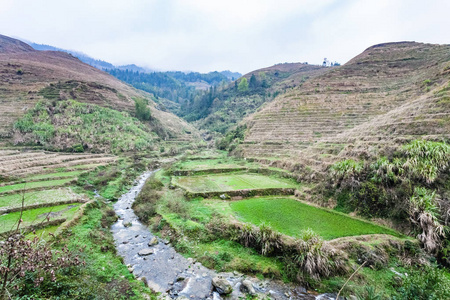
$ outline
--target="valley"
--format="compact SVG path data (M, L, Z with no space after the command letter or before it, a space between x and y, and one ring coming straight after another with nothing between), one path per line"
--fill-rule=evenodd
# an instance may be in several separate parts
M229 73L139 72L109 69L109 74L86 64L66 52L35 50L24 42L0 35L0 227L1 299L337 299L388 299L448 299L450 295L449 220L450 212L450 46L407 42L374 45L343 65L321 66L304 63L285 63L259 69L234 80ZM47 253L44 266L27 269L20 268L37 253ZM16 256L15 245L36 245L20 252L22 256Z

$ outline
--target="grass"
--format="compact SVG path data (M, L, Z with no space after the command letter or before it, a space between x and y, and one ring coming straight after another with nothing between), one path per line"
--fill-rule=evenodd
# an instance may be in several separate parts
M66 177L76 177L84 171L70 171L68 172L61 172L45 174L35 175L28 177L25 178L24 181L40 180L45 179L59 178Z
M24 211L22 217L23 222L21 225L22 228L32 225L36 225L42 222L46 222L47 216L50 216L50 221L56 219L67 218L67 219L71 218L76 211L77 211L80 204L73 204L59 205L57 206L40 208L28 210ZM4 232L8 231L12 229L16 226L20 216L20 212L14 212L0 216L0 232Z
M74 193L68 188L62 188L58 189L53 189L26 193L24 194L25 206L63 201L67 201L74 200L81 197L80 195ZM8 195L0 196L0 208L11 208L20 207L22 199L22 194L14 194Z
M182 254L186 257L198 257L206 267L222 272L231 270L246 273L256 274L266 277L280 279L283 275L283 265L280 260L274 257L265 257L258 254L257 251L251 248L247 248L235 242L220 239L209 243L197 243L195 245L186 245L190 249Z
M176 167L181 170L196 170L217 169L240 168L244 169L244 168L252 166L254 167L257 165L250 163L243 161L244 160L239 161L231 159L217 158L219 159L192 160L189 160L178 163Z
M283 198L263 197L261 198L255 198L229 203L232 209L239 219L258 225L264 223L276 230L287 235L298 237L302 231L310 228L326 240L329 240L341 237L369 234L390 234L396 236L400 234L392 230L327 210L314 207L289 198Z
M38 288L31 284L16 293L17 298L24 299L150 299L155 300L156 298L148 288L142 282L135 280L133 275L128 271L121 258L115 254L114 240L109 228L116 219L112 209L104 203L97 201L86 207L85 213L77 224L64 232L53 242L53 249L58 250L67 245L72 253L78 254L85 265L56 271L57 282L45 281ZM54 229L50 227L40 231L48 232Z
M289 180L275 178L257 174L243 174L231 173L229 174L210 175L196 176L174 177L176 184L192 192L216 192L246 189L282 188L292 188L296 186Z
M43 181L24 183L16 184L0 187L0 194L3 193L11 191L16 191L27 190L37 188L51 187L64 185L68 183L73 180L73 178L69 178L67 179L63 179L53 180Z
M275 257L264 257L257 253L257 251L251 248L247 248L236 242L222 239L206 240L202 237L205 233L205 225L213 219L217 217L216 213L223 215L229 214L230 209L227 202L196 198L186 202L183 198L183 194L179 193L175 190L167 190L162 197L160 204L157 209L159 214L163 217L164 223L168 223L170 227L190 237L190 239L181 239L176 241L172 241L178 251L186 257L195 257L204 265L209 268L219 271L237 271L246 273L257 274L262 276L280 279L284 277L284 272L283 265L279 259ZM178 213L173 212L166 204L174 199L184 202L187 218L183 217Z

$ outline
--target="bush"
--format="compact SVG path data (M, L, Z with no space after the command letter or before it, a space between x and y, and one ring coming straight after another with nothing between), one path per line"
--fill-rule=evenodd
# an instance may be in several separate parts
M433 183L435 181L442 171L448 168L450 161L450 146L443 142L436 142L421 140L416 140L403 147L403 151L409 156L405 164L408 169L410 174L429 183Z
M143 121L147 121L150 120L151 116L150 108L148 106L148 100L145 100L140 98L136 98L135 101L135 108L136 116L139 120Z
M365 182L360 185L355 193L354 198L355 203L354 203L353 207L356 207L358 211L361 215L369 217L382 216L386 216L387 212L386 211L390 206L385 204L387 204L385 191L381 188L377 187L374 183L370 182Z
M404 278L402 286L397 290L397 294L392 299L418 299L416 300L425 299L450 299L450 280L445 275L444 271L437 268L436 266L432 267L428 267L424 266L423 269L415 270L411 271L408 276Z
M189 215L189 209L188 205L183 198L173 197L175 198L170 198L167 203L167 206L171 212L175 213L184 218L187 218Z
M138 217L143 223L148 224L150 218L156 214L156 206L160 199L160 194L157 192L162 189L163 185L162 182L157 179L152 175L146 182L144 186L134 202L132 206L135 213Z

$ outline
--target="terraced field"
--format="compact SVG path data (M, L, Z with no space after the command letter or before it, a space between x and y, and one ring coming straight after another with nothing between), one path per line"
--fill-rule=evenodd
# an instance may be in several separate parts
M64 174L59 174L65 172L79 170L86 170L95 168L96 166L109 164L115 161L117 157L101 154L78 154L56 153L41 151L36 151L22 152L18 150L0 150L0 172L3 176L12 177L25 178L29 179L36 174L42 175L44 179L46 177L42 174L51 173L56 173L51 176L58 177L67 177L72 175Z
M249 163L244 160L231 159L223 154L210 159L198 159L182 161L174 165L172 173L176 174L182 170L206 170L205 174L194 176L172 176L172 184L181 187L189 194L210 199L195 201L190 204L193 208L198 219L209 218L201 213L213 209L227 217L233 216L241 222L253 224L257 226L264 224L279 232L292 237L301 237L305 230L311 229L325 240L330 240L341 237L377 234L387 234L400 237L399 233L391 229L335 211L316 207L300 201L293 195L295 190L297 195L302 193L304 186L291 179L287 179L274 175L270 176L248 172L236 171L232 168L247 167L265 169L256 163ZM222 201L216 200L223 194L230 196L232 201ZM262 192L257 194L241 192L249 190ZM291 191L293 193L279 193L279 190Z
M345 157L370 156L412 140L420 138L439 140L450 138L450 108L448 98L450 87L450 45L436 45L404 42L378 45L371 47L341 67L333 68L323 74L305 82L281 95L263 109L249 117L246 122L248 130L240 149L246 158L268 158L274 161L281 161L280 165L303 165L319 172L324 170L329 164Z
M32 226L38 226L45 222L53 222L49 224L55 225L53 224L58 223L62 223L69 219L73 217L76 212L81 204L79 203L75 203L73 204L69 204L25 210L22 215L23 224L21 222L21 228L26 228ZM13 212L0 216L0 234L14 229L17 225L17 223L21 214L20 212Z
M280 232L293 237L299 237L304 230L311 229L326 240L347 236L374 234L388 234L398 236L400 235L393 230L347 216L336 212L314 207L290 198L268 197L254 198L231 202L229 205L238 219L247 222L257 225L265 224Z
M257 174L245 173L229 173L225 174L211 175L177 177L173 178L173 182L177 185L191 192L198 193L207 192L227 192L239 190L268 189L284 188L288 189L292 189L296 187L292 182L278 178L273 178L266 176Z
M47 227L53 231L57 229L59 225L73 218L81 206L87 199L86 195L77 194L71 186L76 180L79 175L98 166L115 162L116 157L96 154L77 154L55 153L40 151L22 151L18 149L11 150L5 149L0 151L0 171L4 182L0 182L0 234L13 229L17 225L23 200L24 208L21 225L21 229L42 228L39 232L44 232Z

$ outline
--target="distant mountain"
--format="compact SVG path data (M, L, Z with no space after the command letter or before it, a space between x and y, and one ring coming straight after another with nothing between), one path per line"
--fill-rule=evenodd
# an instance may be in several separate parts
M140 67L134 64L128 64L130 65L125 65L114 67L116 68L110 68L113 69L126 70L135 72L146 73L154 72L155 71L147 68Z
M220 73L225 76L230 80L233 81L243 76L242 75L242 74L238 72L232 72L228 70L224 70L226 71L221 71Z
M43 51L59 51L63 52L68 53L79 59L83 62L88 64L101 70L107 69L106 70L115 68L116 67L112 64L102 60L98 60L91 57L87 55L77 51L68 50L48 45L29 42L28 44L36 50Z

